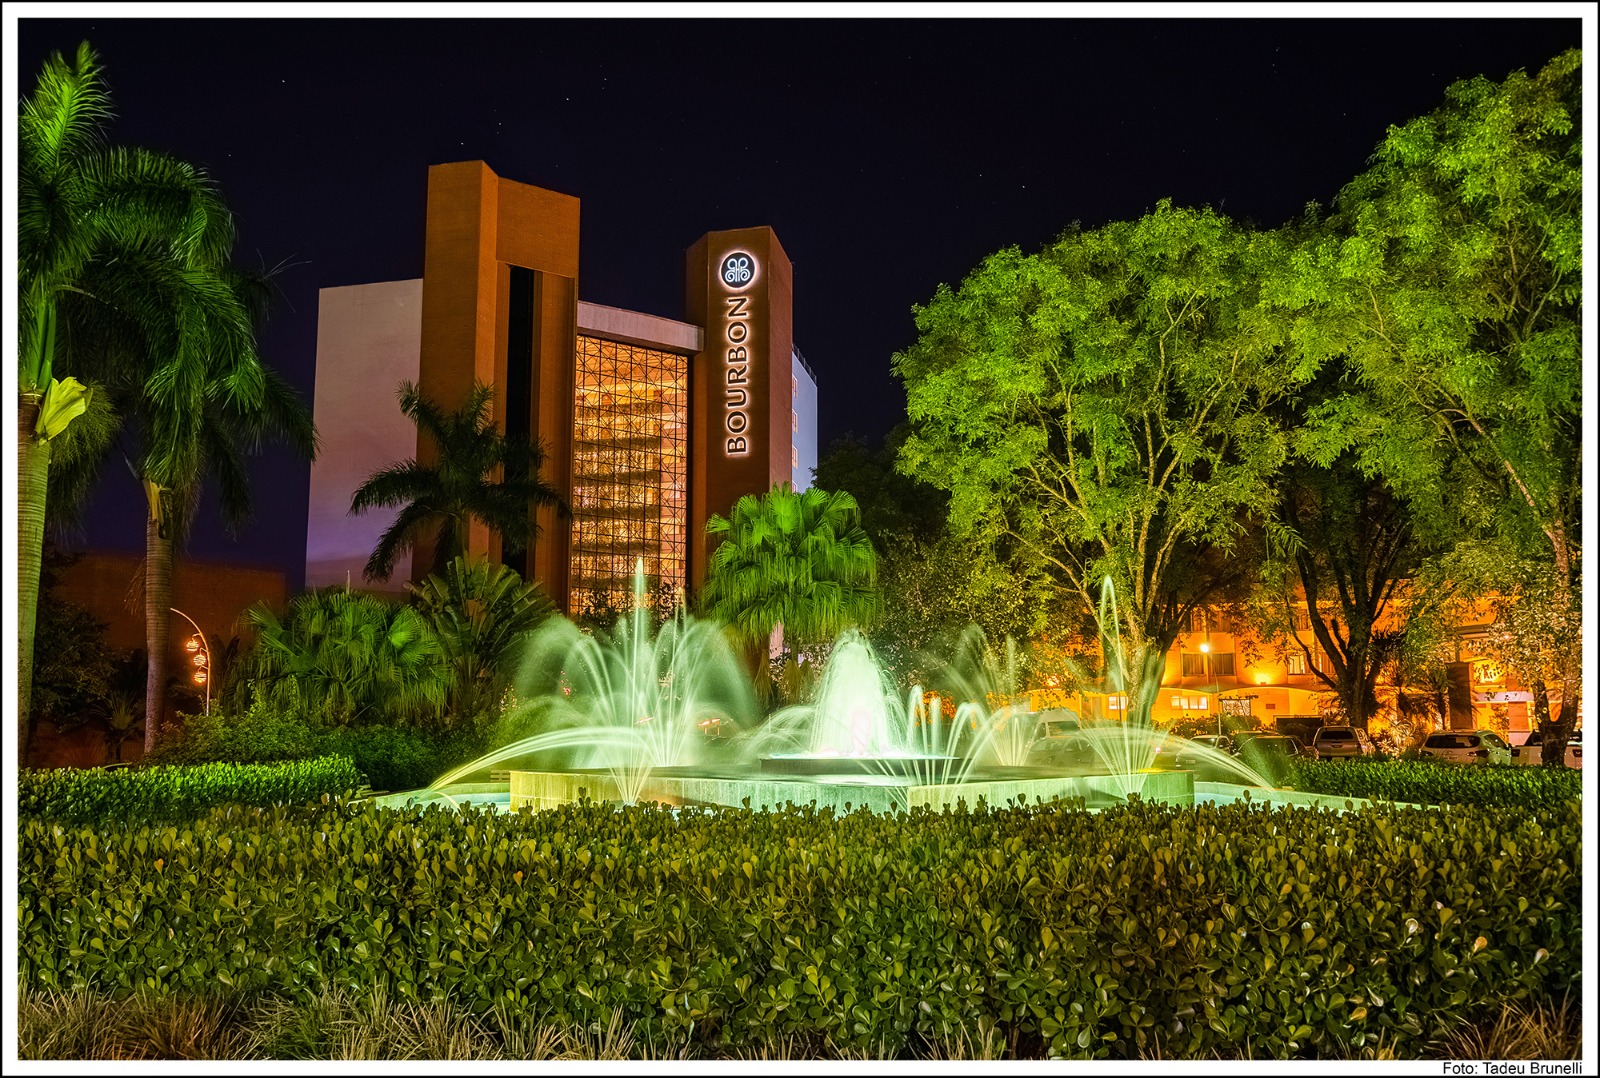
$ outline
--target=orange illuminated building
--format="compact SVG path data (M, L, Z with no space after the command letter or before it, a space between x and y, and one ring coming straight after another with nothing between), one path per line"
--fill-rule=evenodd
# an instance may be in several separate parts
M679 320L579 300L579 199L499 177L481 160L429 168L424 278L321 290L314 411L323 446L311 474L306 560L307 587L342 584L392 591L425 574L434 552L420 544L386 582L363 582L361 569L397 511L348 515L352 494L373 472L410 457L432 465L435 449L397 409L396 388L409 380L447 411L455 410L476 380L494 387L494 420L501 431L533 436L545 449L541 478L568 498L570 520L546 509L537 514L538 535L530 550L503 550L498 537L474 522L468 547L539 581L558 604L573 613L624 603L637 560L663 601L701 584L705 566L704 525L711 513L727 515L736 499L786 482L803 490L816 463L816 382L793 342L792 266L771 228L708 232L686 250L685 318Z
M1194 611L1164 658L1160 688L1152 704L1151 718L1162 726L1224 724L1231 718L1287 732L1319 726L1337 696L1317 672L1332 674L1333 664L1313 633L1302 603L1295 619L1295 636L1266 641L1229 613L1202 609ZM1439 686L1405 686L1406 691L1435 707L1438 725L1454 729L1495 729L1518 744L1534 726L1530 690L1486 656L1482 647L1492 616L1485 606L1474 623L1456 625L1451 659L1442 663L1444 682ZM1114 718L1129 707L1126 696L1085 691L1076 702L1086 716ZM1401 687L1382 677L1376 687L1380 724L1392 716Z

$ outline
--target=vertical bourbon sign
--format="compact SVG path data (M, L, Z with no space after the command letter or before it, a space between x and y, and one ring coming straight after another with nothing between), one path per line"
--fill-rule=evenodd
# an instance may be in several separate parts
M744 457L749 455L752 406L750 373L752 358L761 354L760 343L756 340L750 291L759 272L759 263L749 251L737 250L728 253L721 261L717 273L722 290L720 347L723 353L723 419L725 456Z
M708 550L704 527L712 513L727 517L740 496L765 494L773 485L792 479L792 266L771 228L759 227L706 233L686 253L686 316L703 329L702 345L691 366L689 503L690 587L703 584Z

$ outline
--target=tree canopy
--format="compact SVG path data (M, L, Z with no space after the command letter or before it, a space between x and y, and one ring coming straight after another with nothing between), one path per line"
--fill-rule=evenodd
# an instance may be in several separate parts
M1452 533L1456 541L1493 541L1504 551L1495 561L1512 568L1498 585L1565 620L1577 610L1580 587L1581 204L1580 53L1574 49L1555 58L1534 76L1517 71L1499 83L1480 77L1450 85L1442 108L1389 130L1369 169L1340 192L1332 213L1296 251L1292 270L1276 284L1287 308L1294 310L1293 351L1306 368L1341 363L1347 373L1341 390L1314 407L1300 447L1321 464L1350 451L1366 474L1381 476L1410 504L1417 526ZM1574 661L1549 672L1563 701L1562 738L1575 718L1580 670ZM1531 581L1527 558L1544 565L1548 581ZM1537 698L1547 694L1545 678L1532 685Z
M1288 439L1267 412L1293 385L1297 375L1283 357L1282 322L1262 300L1261 282L1284 255L1277 236L1250 232L1211 210L1185 210L1164 203L1141 220L1069 232L1036 256L1009 249L990 257L955 290L943 286L929 304L916 310L919 340L893 361L906 386L913 433L900 452L905 471L950 492L951 521L957 532L990 542L1026 570L1040 572L1083 610L1096 607L1104 577L1113 580L1127 620L1122 632L1137 665L1167 650L1187 612L1245 579L1251 520L1261 529L1272 525L1273 477L1287 455Z
M764 496L743 495L735 504L729 517L712 514L705 528L716 544L709 557L708 574L700 599L703 609L726 624L736 641L752 655L763 650L774 629L781 625L791 651L828 642L845 629L870 624L878 609L876 554L860 526L858 506L851 494L812 488L796 493L787 483L774 487ZM758 670L758 681L765 687L764 670Z

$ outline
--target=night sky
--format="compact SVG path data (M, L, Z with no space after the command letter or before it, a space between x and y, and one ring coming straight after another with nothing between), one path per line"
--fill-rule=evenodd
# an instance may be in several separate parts
M167 152L207 168L237 217L239 262L253 268L278 266L283 299L264 338L265 354L311 399L319 287L421 277L427 166L481 157L500 175L582 199L580 299L682 318L683 250L706 231L769 224L795 263L795 339L819 377L821 447L849 431L876 440L904 416L904 394L889 372L891 355L914 340L911 308L1003 246L1038 249L1075 220L1088 227L1140 215L1165 196L1270 227L1331 196L1360 170L1388 126L1435 108L1451 80L1537 68L1562 49L1582 44L1579 19L1275 20L376 20L20 19L17 37L18 96L30 93L44 56L88 40L100 52L118 112L111 139ZM254 465L256 519L236 541L223 533L213 501L204 505L188 550L192 556L283 567L293 590L302 582L308 467L269 452ZM75 547L143 550L143 499L125 467L113 461ZM393 386L374 387L374 407L395 407Z

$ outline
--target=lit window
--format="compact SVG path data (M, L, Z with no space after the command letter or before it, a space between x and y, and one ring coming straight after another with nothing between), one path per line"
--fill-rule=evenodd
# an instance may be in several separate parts
M1126 711L1128 707L1128 697L1124 695L1115 695L1107 697L1107 709L1113 711Z
M796 432L798 431L798 411L792 411L792 430Z
M1305 659L1303 653L1290 653L1287 657L1287 670L1290 675L1304 675L1307 671Z
M659 603L667 603L673 591L686 583L687 362L684 356L580 335L577 341L573 460L572 601L575 611L603 605L623 606L631 589L635 558L642 558Z

